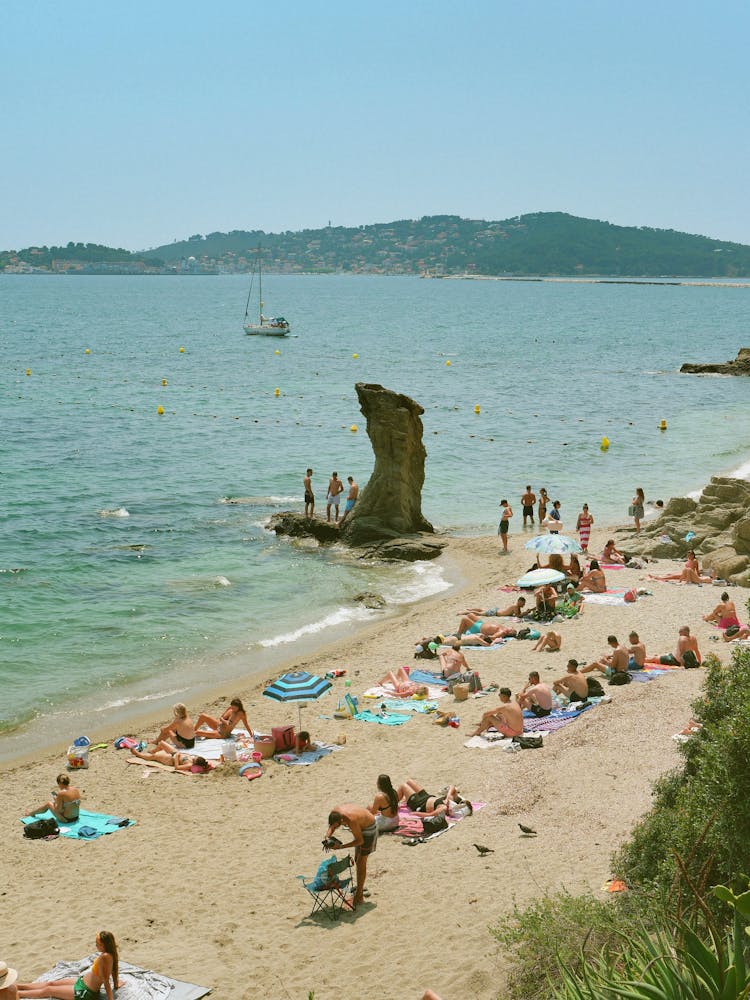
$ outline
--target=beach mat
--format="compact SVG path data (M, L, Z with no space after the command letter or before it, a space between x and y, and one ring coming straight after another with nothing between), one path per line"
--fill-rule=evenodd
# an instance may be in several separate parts
M119 965L119 974L124 983L116 992L117 1000L200 1000L211 993L212 988L174 979L120 960ZM49 981L65 978L76 978L92 967L96 954L96 952L78 961L60 961L52 969L38 977L39 981Z
M447 682L438 671L430 671L423 669L412 668L409 672L409 676L411 680L418 684L424 684L428 686L433 686L442 688L447 686Z
M92 840L116 832L121 829L135 825L135 820L128 819L124 827L119 825L123 818L104 814L99 814L80 809L79 818L75 823L59 824L60 835L71 839L86 840ZM55 819L51 811L47 810L40 814L21 818L21 822L26 825L39 819ZM90 828L96 832L90 836L80 836L80 828Z

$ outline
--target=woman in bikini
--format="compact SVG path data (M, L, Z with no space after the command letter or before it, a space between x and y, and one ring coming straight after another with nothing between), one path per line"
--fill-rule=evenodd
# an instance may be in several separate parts
M380 681L380 685L391 685L394 689L397 695L404 697L416 696L420 698L426 698L429 692L426 685L418 684L410 679L408 671L406 667L401 667L396 671L389 671Z
M713 582L713 574L702 575L700 571L699 563L695 554L694 550L689 550L687 554L685 565L683 569L680 573L670 574L659 576L649 575L649 579L651 579L662 582L676 581L682 583L702 584Z
M455 816L470 815L473 811L471 803L460 796L455 786L449 786L444 794L437 796L427 792L424 788L412 779L407 778L405 782L396 790L400 801L404 801L409 810L422 816L434 816L442 814L449 816Z
M582 576L579 582L579 591L587 590L593 593L604 593L606 590L606 580L604 572L601 569L597 560L593 559L590 563L588 572Z
M730 600L728 592L724 591L721 595L721 600L710 614L703 616L703 620L707 622L715 622L719 628L724 629L734 626L739 627L740 623L738 619L734 602Z
M172 722L163 727L155 741L156 745L171 738L177 745L177 749L192 749L195 744L195 727L192 720L188 714L186 706L182 703L178 703L173 706L174 717Z
M234 698L218 720L205 713L201 713L195 723L196 737L200 739L204 738L225 739L229 737L238 724L242 722L249 735L253 737L253 731L250 726L242 701L238 698ZM205 725L208 729L200 729Z
M181 772L190 773L207 773L212 769L203 757L190 755L176 750L169 744L162 740L155 751L140 751L134 748L131 750L131 754L140 759L157 762Z
M57 789L53 794L52 799L35 809L30 811L27 815L36 815L49 810L53 815L59 824L68 824L78 821L82 794L78 788L70 785L70 778L66 773L61 773L56 777Z
M380 774L377 780L377 792L368 810L375 815L378 832L388 832L397 829L399 824L398 811L399 797L392 785L390 777L385 774Z
M123 984L119 980L118 969L119 963L117 946L113 933L101 930L96 936L96 946L98 953L90 969L76 979L68 978L45 982L17 983L18 998L58 998L58 1000L101 1000L101 990L103 986L108 1000L114 1000L114 989Z

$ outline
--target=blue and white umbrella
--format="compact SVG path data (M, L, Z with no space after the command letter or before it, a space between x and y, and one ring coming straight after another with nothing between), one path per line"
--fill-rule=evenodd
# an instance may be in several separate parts
M295 702L299 703L315 700L331 689L332 685L329 679L319 677L303 671L294 671L286 674L274 681L264 690L263 695L279 702ZM299 704L299 724L301 729L301 704Z
M561 534L547 534L537 536L529 540L524 547L530 550L546 554L579 554L584 551L577 540Z
M565 579L565 574L553 569L543 568L542 569L532 570L517 580L517 586L524 588L531 588L541 586L547 584L555 584Z

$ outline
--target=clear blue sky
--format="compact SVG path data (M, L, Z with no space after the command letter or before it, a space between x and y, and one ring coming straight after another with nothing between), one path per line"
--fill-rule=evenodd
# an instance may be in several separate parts
M365 4L354 0L217 0L135 0L127 4L98 0L6 0L0 11L0 62L2 72L0 249L80 241L143 249L197 233L259 228L269 231L367 223L445 213L498 220L524 212L557 210L623 224L671 228L750 244L748 89L749 3L658 0L517 3L506 0L381 0Z

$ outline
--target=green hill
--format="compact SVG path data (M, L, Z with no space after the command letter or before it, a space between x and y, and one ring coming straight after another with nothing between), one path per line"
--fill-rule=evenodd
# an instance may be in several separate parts
M246 270L251 263L255 246L263 245L265 266L270 270L282 272L335 272L404 274L575 275L750 277L750 247L688 234L645 227L623 227L560 213L534 213L496 222L464 219L457 216L434 216L352 228L337 227L281 233L247 232L213 233L157 248L142 255L147 259L151 255L173 264L184 258L208 259L227 270Z

